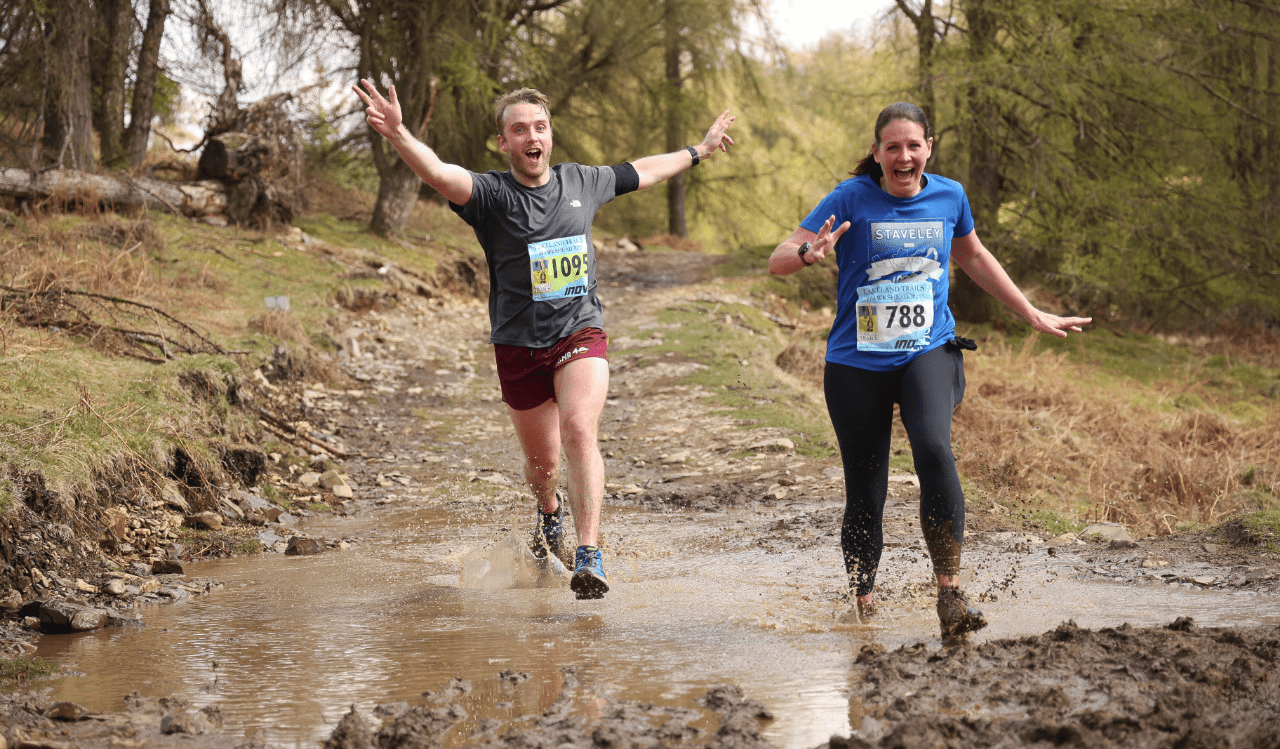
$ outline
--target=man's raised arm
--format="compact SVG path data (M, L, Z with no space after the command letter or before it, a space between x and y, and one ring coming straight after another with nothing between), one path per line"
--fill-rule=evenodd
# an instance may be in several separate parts
M696 151L696 159L687 148L675 152L645 157L631 163L639 175L639 189L645 189L661 182L689 168L695 164L713 158L718 151L726 151L735 142L727 134L727 130L736 118L726 110L716 120L701 143L696 146L689 146Z
M470 172L459 166L443 162L432 149L416 139L403 124L402 114L394 85L389 87L389 101L378 92L375 84L365 78L360 81L366 90L354 85L352 89L366 105L367 120L370 126L393 145L401 157L423 181L432 186L451 202L458 205L464 205L471 199L473 182Z

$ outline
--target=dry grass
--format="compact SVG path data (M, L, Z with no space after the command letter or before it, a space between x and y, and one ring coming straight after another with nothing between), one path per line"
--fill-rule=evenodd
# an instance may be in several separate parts
M65 231L43 223L37 232L27 235L8 235L0 243L0 281L9 286L23 288L38 292L53 289L72 289L118 296L146 296L160 289L159 276L153 272L150 250L164 247L164 241L144 219L132 221L106 219Z
M1066 354L1033 353L1035 339L1028 339L1015 349L1006 349L997 339L984 343L982 352L966 355L967 390L964 403L956 410L953 435L959 469L985 500L1034 510L1049 509L1084 521L1111 520L1141 532L1163 534L1194 525L1209 525L1241 511L1267 510L1280 494L1280 408L1272 406L1261 420L1234 419L1208 407L1172 407L1180 391L1195 394L1198 385L1161 383L1159 389L1088 366L1069 363ZM778 358L780 366L812 381L821 382L821 346L794 344ZM1245 343L1237 336L1233 354L1249 349L1254 358L1270 358L1278 348L1268 335ZM1206 340L1197 344L1206 348L1219 344Z

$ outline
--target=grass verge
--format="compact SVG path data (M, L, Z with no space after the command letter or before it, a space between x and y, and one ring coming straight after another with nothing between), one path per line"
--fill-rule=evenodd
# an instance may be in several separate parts
M58 664L35 656L25 657L10 659L0 659L0 684L5 686L22 685L27 682L53 675L60 672L61 668Z

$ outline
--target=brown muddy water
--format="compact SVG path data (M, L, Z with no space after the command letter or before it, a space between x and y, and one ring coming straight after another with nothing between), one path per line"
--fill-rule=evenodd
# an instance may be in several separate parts
M620 700L687 706L714 685L736 684L775 715L763 734L779 747L812 747L850 731L852 666L862 646L875 642L890 650L919 641L940 648L931 594L901 595L887 602L875 622L866 626L839 624L841 576L836 538L828 537L807 550L772 554L763 549L698 547L708 529L755 528L770 511L689 513L606 508L605 528L613 551L605 556L613 588L602 601L576 601L568 590L467 590L459 588L462 554L509 531L530 526L528 509L452 502L425 506L416 498L356 517L313 522L309 533L352 540L352 548L311 557L263 555L188 565L187 574L219 581L225 586L197 600L142 609L146 627L41 638L38 654L83 674L53 682L54 697L97 710L117 710L131 689L151 697L172 696L221 708L226 728L277 746L316 746L353 705L365 713L381 702L412 701L460 676L477 685L464 703L471 717L451 733L458 742L484 717L509 718L544 710L559 694L566 666L599 693ZM998 591L997 600L981 603L992 624L972 641L1042 633L1071 618L1081 627L1161 625L1187 615L1203 626L1280 624L1280 597L1079 579L1068 561L1038 551L1020 555L978 546L965 559L976 570L969 591ZM880 580L922 583L928 578L923 551L911 543L887 549ZM517 701L493 685L500 671L528 673L531 685Z

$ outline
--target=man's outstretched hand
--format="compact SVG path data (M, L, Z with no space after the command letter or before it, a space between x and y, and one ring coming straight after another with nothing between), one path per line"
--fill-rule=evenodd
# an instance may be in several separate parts
M700 156L700 160L707 160L715 156L718 151L728 151L728 146L735 144L733 139L727 135L727 131L737 117L730 114L730 110L725 110L712 125L702 143L703 148L698 150L705 152Z
M365 91L353 84L352 89L366 105L366 118L370 126L381 135L387 138L393 138L402 122L402 114L394 85L389 86L389 100L379 93L375 84L367 79L361 79L360 83L364 86Z

